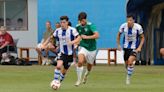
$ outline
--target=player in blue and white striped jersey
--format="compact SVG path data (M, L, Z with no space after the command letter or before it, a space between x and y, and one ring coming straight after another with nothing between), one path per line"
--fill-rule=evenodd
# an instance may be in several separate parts
M57 43L59 47L60 51L57 58L57 65L54 71L54 80L62 81L63 80L68 69L73 61L73 55L74 45L78 43L79 43L80 39L80 38L79 34L75 28L68 26L68 24L69 18L66 16L62 16L61 15L60 20L61 27L55 30L55 33L54 31L53 35L56 39ZM64 67L64 68L61 67L65 66Z
M127 23L122 24L120 28L117 36L117 40L118 50L121 50L120 42L120 38L121 34L125 33L124 34L123 42L124 58L127 70L127 75L126 84L130 84L130 78L133 72L134 68L133 62L136 60L136 56L138 52L140 52L142 47L144 43L144 36L142 26L140 24L134 23L134 19L133 15L128 15L127 18Z

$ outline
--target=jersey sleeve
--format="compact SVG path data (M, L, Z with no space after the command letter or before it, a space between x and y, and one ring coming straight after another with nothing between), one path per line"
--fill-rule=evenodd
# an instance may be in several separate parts
M141 25L139 28L139 35L143 34L143 29Z
M73 32L74 37L78 36L80 34L78 32L74 27Z
M122 33L123 33L125 28L125 24L122 24L119 29L119 32Z
M93 33L96 32L97 32L96 26L93 24L90 25L90 29Z
M59 46L59 39L57 35L58 35L58 30L55 30L53 34L53 36L55 40L56 43L55 46Z

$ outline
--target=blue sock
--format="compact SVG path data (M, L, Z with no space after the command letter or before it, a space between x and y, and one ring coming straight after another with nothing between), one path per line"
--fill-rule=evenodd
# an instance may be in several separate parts
M134 68L135 67L130 66L129 65L127 69L127 73L130 77L132 75Z
M64 79L65 77L66 76L61 73L60 74L60 81L62 82Z
M54 80L59 80L60 74L60 70L55 69L54 72Z

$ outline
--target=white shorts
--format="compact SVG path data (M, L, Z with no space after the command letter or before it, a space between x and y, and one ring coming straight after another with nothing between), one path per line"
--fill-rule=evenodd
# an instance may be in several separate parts
M92 64L93 64L96 58L96 50L92 51L89 51L83 47L80 47L79 45L78 50L78 55L81 54L83 54L85 57L87 63Z

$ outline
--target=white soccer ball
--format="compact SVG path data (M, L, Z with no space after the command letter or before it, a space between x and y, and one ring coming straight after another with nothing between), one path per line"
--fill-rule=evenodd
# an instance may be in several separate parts
M61 84L60 85L60 81L56 80L54 80L50 83L50 87L55 90L59 89Z

